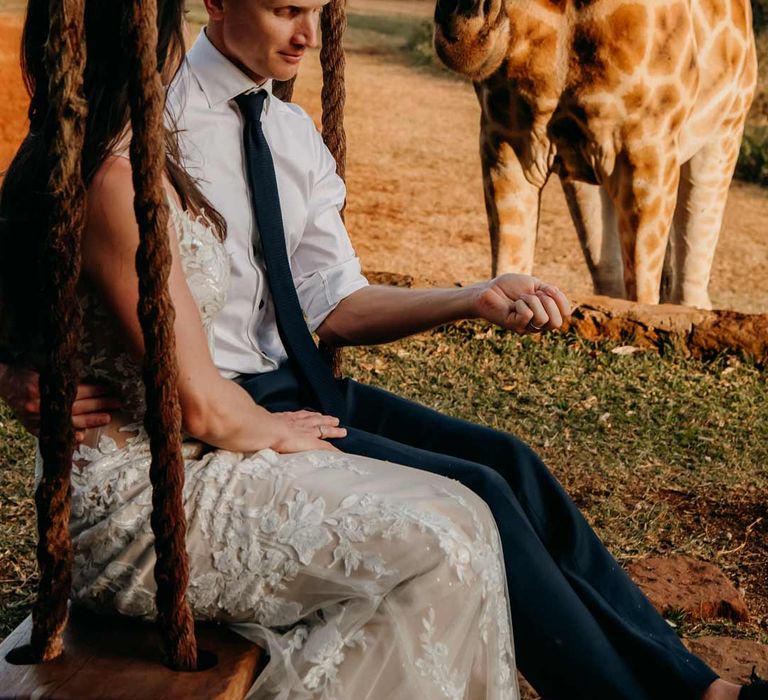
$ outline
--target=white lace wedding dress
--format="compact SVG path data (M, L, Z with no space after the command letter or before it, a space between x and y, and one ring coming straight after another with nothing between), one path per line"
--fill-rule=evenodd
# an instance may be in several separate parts
M485 502L457 481L392 463L320 450L286 455L266 449L252 455L206 448L190 438L183 443L186 462L185 501L190 572L188 599L196 619L222 620L269 651L270 661L247 695L258 699L375 700L512 700L518 697L504 566L496 524ZM151 619L155 615L148 441L141 425L143 391L138 367L126 353L106 308L85 292L84 376L112 384L124 399L125 413L79 448L72 474L73 599L97 611L113 611ZM179 237L182 262L209 336L212 318L224 303L228 280L228 261L224 248L202 220L194 220L172 205L172 220Z

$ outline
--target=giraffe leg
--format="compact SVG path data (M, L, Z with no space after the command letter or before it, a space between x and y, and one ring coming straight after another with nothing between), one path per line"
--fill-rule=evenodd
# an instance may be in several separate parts
M601 186L575 181L566 181L560 180L566 199L593 282L594 293L624 299L626 295L623 273L623 266L615 207L607 193Z
M738 141L730 133L708 144L682 166L677 206L674 217L672 239L674 269L671 302L706 309L711 308L708 286L714 254L722 223L728 191L738 155Z
M611 180L610 189L617 212L618 225L624 266L624 276L628 299L645 304L658 304L663 266L675 206L680 169L674 155L674 146L645 148L636 153L625 154L617 165Z
M481 153L486 209L488 217L491 246L493 276L510 272L532 274L540 205L540 189L526 180L520 163L511 146L505 142L494 144L485 139L481 144Z

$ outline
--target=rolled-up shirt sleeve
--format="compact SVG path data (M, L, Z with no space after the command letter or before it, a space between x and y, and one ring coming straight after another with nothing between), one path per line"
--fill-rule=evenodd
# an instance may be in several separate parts
M291 266L300 303L311 331L315 330L340 301L354 292L368 285L367 279L363 276L359 259L355 253L340 214L346 195L345 185L336 172L335 160L322 141L320 135L316 133L314 145L316 167L311 189L307 213L307 221L301 238L292 256Z

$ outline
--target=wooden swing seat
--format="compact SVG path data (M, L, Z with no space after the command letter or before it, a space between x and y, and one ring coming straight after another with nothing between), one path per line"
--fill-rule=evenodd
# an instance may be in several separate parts
M159 636L154 624L121 616L98 615L76 606L71 606L69 623L64 634L64 653L55 660L42 664L11 664L6 658L10 651L29 643L32 625L31 616L26 618L0 645L0 700L152 700L158 698L165 700L242 700L263 666L266 655L261 648L223 626L213 623L196 623L195 627L199 648L215 655L217 662L213 667L198 672L175 672L162 665Z

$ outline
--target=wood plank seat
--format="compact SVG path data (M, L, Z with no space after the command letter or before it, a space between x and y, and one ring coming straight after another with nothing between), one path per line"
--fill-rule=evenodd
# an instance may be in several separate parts
M163 665L158 632L154 624L126 617L97 615L80 607L71 606L69 623L64 634L64 652L59 658L44 664L14 664L5 659L9 652L28 643L32 625L30 615L0 644L0 699L5 700L126 700L151 700L159 697L165 700L241 700L259 673L266 659L266 653L259 647L223 626L212 623L196 623L196 631L199 648L215 655L216 663L208 669L194 672L174 672Z

